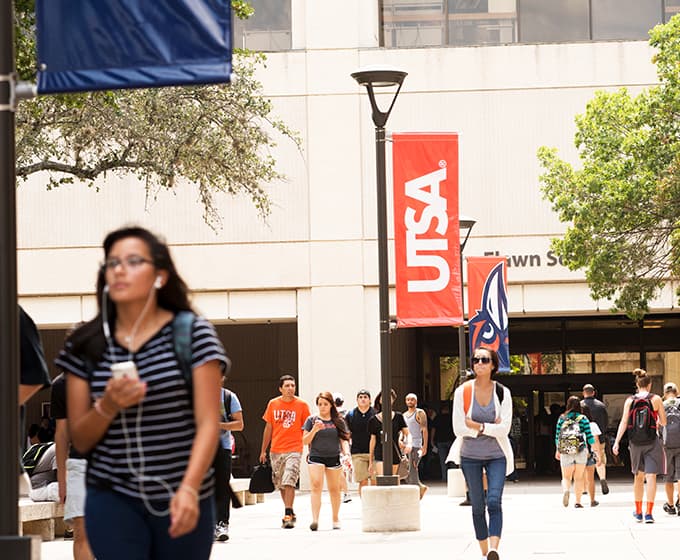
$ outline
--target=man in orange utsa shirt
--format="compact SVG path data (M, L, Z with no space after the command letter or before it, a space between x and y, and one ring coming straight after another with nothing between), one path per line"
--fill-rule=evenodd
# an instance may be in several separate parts
M309 406L306 402L295 396L296 386L295 379L290 375L283 375L279 380L279 389L281 396L270 400L262 417L266 423L263 433L261 451L259 459L261 464L266 461L267 449L271 443L270 454L274 486L279 489L284 503L285 512L282 521L282 527L289 530L295 526L296 517L293 508L295 489L299 476L301 457L303 448L302 437L302 428L306 419L310 416Z

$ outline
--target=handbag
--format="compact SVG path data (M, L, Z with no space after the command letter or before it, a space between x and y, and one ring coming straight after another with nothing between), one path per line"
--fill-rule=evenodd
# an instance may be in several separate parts
M408 455L402 453L395 444L395 449L400 457L400 461L398 465L397 471L397 475L400 480L404 480L408 477L410 470L410 461Z
M254 467L249 484L249 492L252 494L259 494L270 493L274 491L274 486L272 478L272 466L268 463L262 463Z

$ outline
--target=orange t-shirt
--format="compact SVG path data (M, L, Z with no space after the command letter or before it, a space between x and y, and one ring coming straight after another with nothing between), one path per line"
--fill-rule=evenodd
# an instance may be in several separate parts
M262 418L268 423L272 425L272 438L270 451L274 453L302 452L303 447L302 440L302 429L305 421L310 415L309 407L305 401L296 397L290 402L284 402L282 397L278 397L269 401L268 405Z

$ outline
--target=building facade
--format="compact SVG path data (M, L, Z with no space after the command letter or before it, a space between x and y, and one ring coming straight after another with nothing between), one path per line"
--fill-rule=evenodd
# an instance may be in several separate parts
M564 159L577 163L574 120L597 90L629 89L633 94L657 82L646 30L680 10L680 0L442 0L253 0L257 17L236 26L235 45L270 51L259 76L278 116L301 135L301 147L282 137L273 155L286 179L270 186L274 212L263 222L246 198L218 198L224 225L217 233L203 223L196 190L191 184L150 198L133 178L106 177L96 192L77 184L46 192L44 176L36 175L18 188L19 299L40 326L49 355L55 354L68 327L95 314L94 285L104 234L129 222L143 225L167 237L179 269L194 292L195 307L215 323L235 363L230 384L243 399L247 427L243 447L255 453L263 424L259 419L268 398L276 395L276 381L282 373L297 373L301 395L311 402L321 390L342 391L350 405L358 389L380 390L374 133L367 96L349 75L360 67L386 64L409 72L387 126L390 131L454 131L460 134L460 212L477 220L464 254L508 256L510 343L519 373L507 381L526 410L528 436L533 434L536 411L592 382L606 396L614 416L632 387L631 369L642 365L658 378L655 387L670 379L679 382L680 323L673 281L652 304L650 315L641 323L611 314L609 302L592 300L582 272L568 271L550 249L550 240L565 230L539 192L537 148L555 145ZM453 328L400 329L392 334L392 377L400 397L412 390L436 409L456 381L457 334ZM532 461L532 444L527 443L525 455Z

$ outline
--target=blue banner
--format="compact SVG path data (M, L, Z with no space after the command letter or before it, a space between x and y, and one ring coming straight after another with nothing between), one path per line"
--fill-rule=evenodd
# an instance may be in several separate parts
M53 93L229 82L231 73L231 1L225 0L36 0L38 75L38 90L40 94Z
M510 373L509 332L507 288L507 262L505 257L488 256L482 257L473 256L466 259L468 263L468 286L470 353L472 357L476 348L490 348L497 352L499 359L499 373Z

